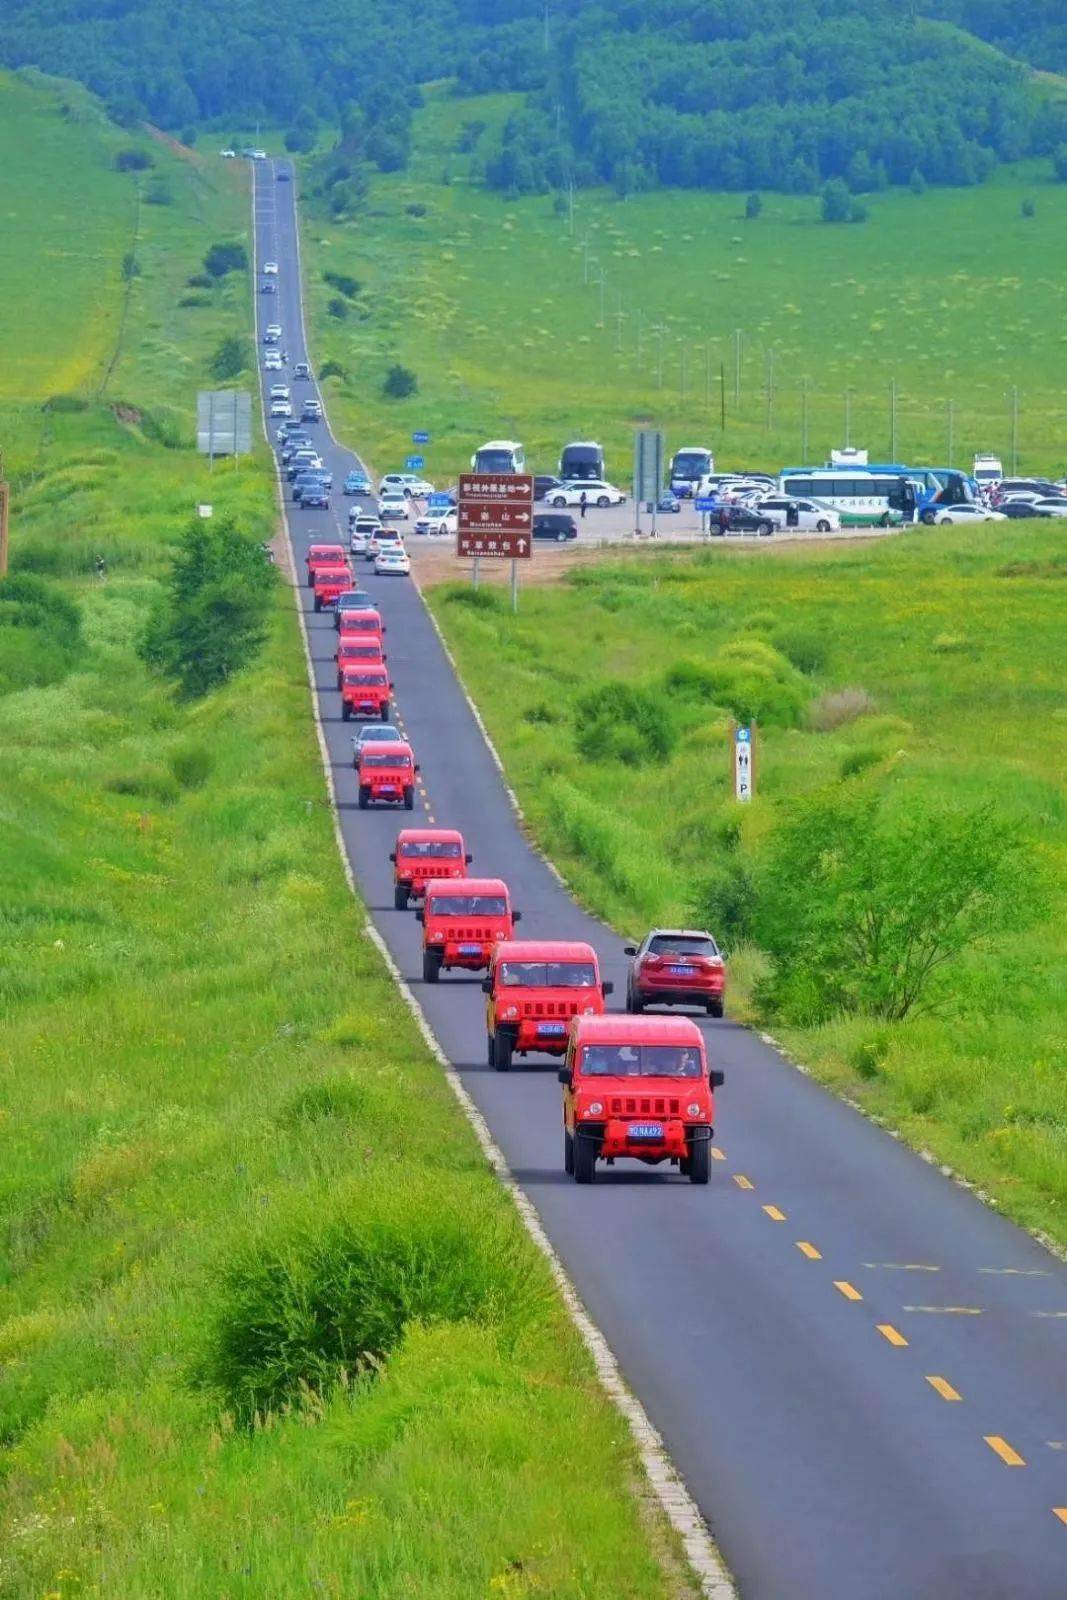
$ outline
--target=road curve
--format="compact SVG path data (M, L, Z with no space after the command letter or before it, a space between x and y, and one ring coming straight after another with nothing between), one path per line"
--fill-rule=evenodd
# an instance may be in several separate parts
M1032 1240L794 1068L754 1034L727 1021L704 1023L711 1060L727 1072L717 1103L720 1152L708 1190L654 1169L602 1169L593 1187L579 1190L564 1176L556 1064L547 1059L500 1076L486 1067L483 1000L478 981L446 976L437 987L421 983L420 930L412 915L393 910L389 852L406 815L357 810L349 725L342 723L334 681L332 620L315 616L307 589L301 589L346 850L372 917L475 1101L715 1534L745 1600L1065 1600L1067 1577L1067 1270ZM506 877L527 936L588 939L621 995L626 971L621 941L578 907L522 834L501 778L417 591L408 579L376 579L368 566L367 584L380 602L398 711L423 769L422 814L463 829L478 872ZM305 359L293 182L277 182L274 163L253 163L257 259L280 263L277 296L256 295L258 324L281 322L290 363ZM334 513L287 508L298 573L309 540L331 535L345 512L339 484L358 458L321 429L323 451L335 476Z

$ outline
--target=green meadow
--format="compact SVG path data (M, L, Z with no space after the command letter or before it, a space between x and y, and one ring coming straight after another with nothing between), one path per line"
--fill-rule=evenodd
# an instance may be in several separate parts
M1019 840L1030 863L1017 892L1036 906L1016 927L989 927L984 942L947 966L922 1007L898 1023L851 1013L808 1027L780 1025L753 1001L767 959L749 942L731 950L732 1013L769 1025L820 1076L993 1194L1009 1213L1067 1243L1067 1076L1062 1023L1067 835L1062 778L1067 766L1062 535L1053 527L1015 525L1007 529L941 529L860 546L637 555L581 567L560 585L524 587L516 617L503 590L446 584L429 598L505 761L532 829L584 901L628 935L701 917L701 888L710 875L744 885L803 801L819 793L845 798L873 785L898 817L919 818L989 808L1007 845ZM594 746L582 697L610 684L645 689L678 741L662 759L647 760L625 740L617 751ZM745 809L729 793L729 720L759 702L758 797Z
M1048 162L1005 168L981 188L871 194L866 224L821 224L817 197L764 194L762 215L746 222L743 195L663 191L619 200L603 189L576 193L573 221L552 195L510 201L467 180L472 156L455 151L465 122L496 123L516 104L506 96L455 100L442 85L416 115L414 161L405 174L376 177L358 218L337 226L312 199L304 223L317 356L341 366L334 403L379 471L402 465L415 429L431 431L426 468L443 482L468 465L471 451L486 438L518 437L536 470L552 470L567 439L593 437L605 444L609 474L629 482L634 425L648 422L665 428L669 445L709 443L723 465L773 469L800 459L822 460L848 437L882 460L891 452L890 391L897 385L895 457L917 463L945 464L967 465L975 451L998 451L1010 466L1012 390L1018 390L1017 455L1021 469L1064 472L1067 410L1059 375L1067 345L1067 185L1053 182ZM418 395L398 402L381 397L383 375L395 361L417 373ZM362 286L339 319L327 309L339 296L321 277L324 269L349 274Z
M663 1599L693 1592L672 1540L634 1491L639 1473L627 1431L603 1396L553 1287L369 939L338 864L293 605L279 576L263 653L222 691L190 705L146 669L134 649L178 533L201 501L260 539L276 525L267 454L210 474L191 451L193 394L221 337L248 334L249 286L243 275L212 289L188 285L214 238L247 236L245 172L218 171L106 126L75 89L0 78L0 148L23 150L24 169L0 175L1 209L21 243L19 306L5 305L5 350L20 374L0 400L0 429L14 486L12 579L0 586L0 1015L0 1593L23 1600L113 1593L130 1599L322 1595L467 1600L473 1595ZM123 277L136 176L113 172L113 152L134 142L151 151L172 203L141 205L134 278ZM58 234L40 202L57 184L77 214L70 257L42 264Z

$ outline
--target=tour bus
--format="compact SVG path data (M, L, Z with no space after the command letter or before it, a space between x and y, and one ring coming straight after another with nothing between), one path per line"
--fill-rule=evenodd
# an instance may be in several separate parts
M559 461L558 475L562 481L587 480L603 480L605 476L605 459L602 445L593 441L573 441L563 447Z
M814 498L838 511L843 526L888 526L905 522L932 520L937 506L973 501L978 497L975 481L953 468L913 467L897 463L876 463L865 467L785 467L777 480L780 494L792 498Z
M699 447L684 447L675 453L671 461L669 485L672 492L679 497L695 496L703 479L715 472L713 450Z
M486 443L471 456L471 470L478 473L519 474L525 472L525 457L523 445L517 441L495 440Z

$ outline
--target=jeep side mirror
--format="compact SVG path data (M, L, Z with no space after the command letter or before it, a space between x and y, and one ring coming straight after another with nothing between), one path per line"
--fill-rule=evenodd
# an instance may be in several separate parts
M423 908L417 908L415 912L415 917L417 922L422 923L424 922L424 912Z
M604 997L606 998L614 992L614 986L613 982L609 980L602 983L602 992Z
M420 773L421 769L420 765L416 762L413 769L415 773Z
M493 991L493 980L491 976L487 976L482 980L481 987L484 993L491 995Z
M466 853L465 858L465 864L470 865L473 860L473 855L470 853Z
M395 850L394 852L390 852L389 857L390 861L395 864L397 858Z
M512 913L512 917L513 923L517 923L522 920L522 913L518 910L514 910Z
M725 1081L725 1074L723 1070L719 1069L712 1069L709 1073L709 1081L712 1089L722 1087Z
M565 1066L558 1069L558 1081L568 1088L572 1086L572 1072L569 1067Z
M629 956L634 956L637 952L637 946L630 944L628 944L623 946L623 953Z

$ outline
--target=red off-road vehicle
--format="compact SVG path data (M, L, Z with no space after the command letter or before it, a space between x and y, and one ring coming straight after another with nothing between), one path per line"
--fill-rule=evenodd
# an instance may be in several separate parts
M342 718L347 721L354 715L378 717L384 722L389 721L390 697L393 687L383 666L356 666L345 668L342 675Z
M411 746L405 742L368 744L360 752L358 767L358 804L360 809L365 809L372 803L402 804L409 811L414 808L415 777L419 771Z
M726 978L724 958L711 934L700 930L652 929L640 946L625 945L625 953L633 958L627 982L626 1010L639 1014L647 1005L684 1004L699 1006L713 1016L722 1017L724 1012Z
M378 610L363 610L356 612L345 612L341 614L338 624L338 633L340 638L358 638L369 639L376 638L381 643L386 630Z
M311 544L306 555L306 579L308 588L313 586L315 573L319 567L325 565L333 566L344 564L347 572L347 552L341 543L325 543L317 542ZM351 573L345 589L352 589Z
M602 1015L605 997L612 992L612 984L601 982L596 951L585 942L512 940L497 943L483 988L487 996L488 1062L499 1071L509 1071L514 1053L540 1052L558 1056L565 1054L571 1019L577 1016Z
M669 1162L694 1184L708 1183L714 1122L713 1090L724 1082L721 1070L708 1072L703 1039L694 1022L686 1017L578 1016L571 1025L566 1062L558 1074L564 1089L564 1168L579 1184L592 1182L598 1159L612 1164L622 1156L653 1165Z
M346 565L335 565L321 564L315 568L313 581L314 605L315 612L320 612L325 608L332 607L340 593L349 588L351 584L351 576Z
M510 939L522 913L511 909L509 891L501 879L460 878L428 881L425 892L425 905L414 913L423 926L423 978L428 983L437 982L442 969L457 968L481 972L489 965L495 945L502 939Z
M384 667L385 661L379 637L368 635L342 635L338 642L335 658L337 670L337 689L341 690L343 686L343 675L346 668L375 666Z
M399 831L390 859L394 864L394 903L397 910L407 909L410 899L424 895L428 881L465 877L467 868L473 859L466 851L462 834L458 830L438 828L410 828Z

